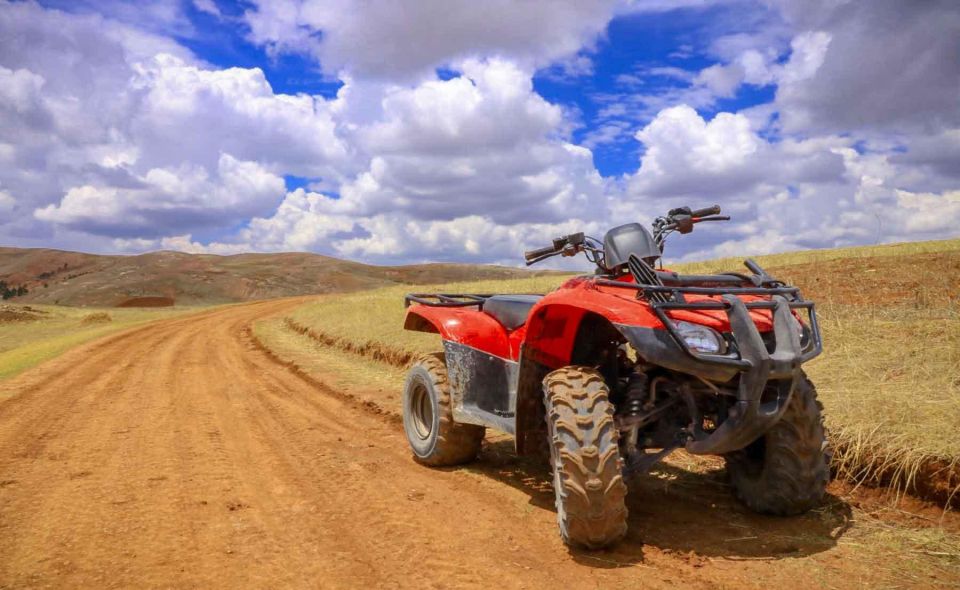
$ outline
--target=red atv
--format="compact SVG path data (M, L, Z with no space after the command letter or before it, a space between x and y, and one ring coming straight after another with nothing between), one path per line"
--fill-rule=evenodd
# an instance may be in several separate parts
M405 329L440 334L444 351L422 357L409 370L402 399L405 432L417 460L431 466L455 465L477 458L486 426L514 435L518 454L549 453L561 536L570 545L596 549L619 541L627 531L626 478L645 472L678 447L695 455L723 455L736 494L748 507L763 513L793 516L819 504L829 477L827 446L817 393L800 366L820 353L822 346L813 303L802 298L798 290L772 278L751 259L744 262L751 274L683 275L657 268L667 234L689 233L698 222L726 220L717 206L701 210L675 209L654 222L652 233L636 222L611 229L602 242L579 233L555 239L551 246L525 253L528 265L556 255L572 256L582 251L597 268L595 275L570 279L549 295L408 294Z

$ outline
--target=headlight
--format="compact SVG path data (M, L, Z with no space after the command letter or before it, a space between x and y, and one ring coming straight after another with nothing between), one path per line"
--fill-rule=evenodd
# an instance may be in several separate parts
M725 352L726 344L721 335L714 330L708 327L684 321L673 321L678 332L689 348L696 351L711 354L721 354Z

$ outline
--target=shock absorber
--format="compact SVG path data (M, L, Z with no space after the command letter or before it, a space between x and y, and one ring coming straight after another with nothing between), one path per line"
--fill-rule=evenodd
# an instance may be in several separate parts
M620 430L623 434L625 457L629 464L640 452L638 446L639 424L630 418L642 416L645 412L645 407L648 390L648 379L646 374L634 372L629 378L623 397L622 407L618 413L619 422L626 426Z

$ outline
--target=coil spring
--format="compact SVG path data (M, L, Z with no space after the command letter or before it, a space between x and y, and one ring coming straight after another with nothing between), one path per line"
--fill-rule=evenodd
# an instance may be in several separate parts
M642 374L635 374L630 377L624 396L623 407L619 413L625 417L630 417L642 415L647 411L644 407L647 401L648 391L648 381L646 375Z

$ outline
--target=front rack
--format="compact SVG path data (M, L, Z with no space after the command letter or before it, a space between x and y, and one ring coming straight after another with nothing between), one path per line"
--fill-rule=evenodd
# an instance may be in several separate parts
M416 303L431 307L441 307L452 308L476 306L480 309L489 297L494 296L491 294L456 294L416 293L405 295L404 300L405 307L409 307L412 303Z
M674 300L669 302L677 304L683 303L682 298L676 296L685 294L722 295L726 294L737 295L753 295L764 296L783 295L799 298L799 288L787 286L777 287L707 287L687 285L651 285L631 283L609 279L597 279L595 284L606 286L630 289L642 292L637 295L645 295L651 293L664 293L674 295Z
M695 311L712 310L731 312L734 304L725 300L687 302L683 296L689 294L714 296L741 295L768 296L771 300L740 302L748 310L760 309L774 311L777 306L776 298L781 298L791 310L800 309L807 311L809 339L801 353L801 362L806 362L822 353L822 339L814 303L801 297L799 288L786 285L774 279L755 262L749 259L745 264L754 273L752 277L730 273L725 275L705 276L688 276L678 275L671 277L676 284L671 285L655 284L646 280L643 273L631 271L637 283L631 283L608 279L596 279L596 285L635 290L639 299L645 299L673 339L688 355L698 360L720 365L737 366L746 366L743 360L698 353L689 347L668 315L668 311L681 310ZM715 283L720 279L729 286L702 286L702 283Z
M654 270L647 262L631 254L628 265L635 282L631 283L603 278L595 280L598 285L636 290L638 299L646 299L651 305L664 306L668 309L729 309L730 305L723 302L700 302L688 305L683 295L688 294L719 296L726 295L783 296L791 303L807 303L801 297L799 288L787 285L773 278L752 259L747 259L744 264L754 274L751 276L734 273L725 273L718 275L681 275ZM773 302L753 302L747 307L764 308L760 304L773 305ZM703 307L705 303L714 303L716 307Z

